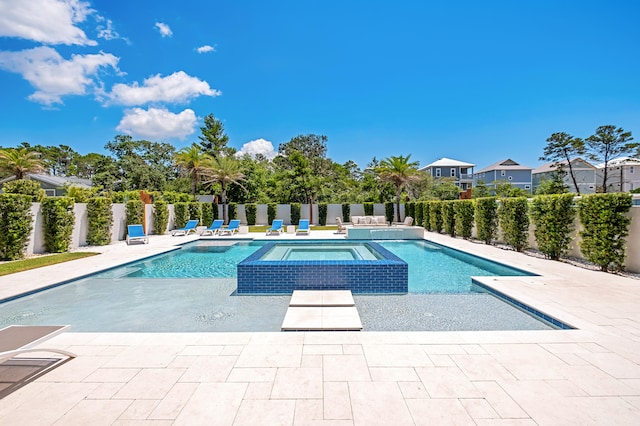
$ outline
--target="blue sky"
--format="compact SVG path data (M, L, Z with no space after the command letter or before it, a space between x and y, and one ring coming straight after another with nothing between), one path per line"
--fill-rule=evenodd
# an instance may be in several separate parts
M248 152L266 152L300 134L322 134L328 136L328 156L340 164L352 159L363 169L374 156L379 159L394 155L409 155L423 166L444 156L476 164L478 169L508 157L534 168L550 134L561 131L582 137L590 136L599 125L612 124L640 133L640 28L637 24L640 8L636 1L327 1L241 1L93 0L0 0L0 146L11 147L26 141L35 145L68 145L81 153L104 152L104 145L118 134L130 134L136 139L169 142L179 149L198 140L203 118L211 112L224 123L230 146Z

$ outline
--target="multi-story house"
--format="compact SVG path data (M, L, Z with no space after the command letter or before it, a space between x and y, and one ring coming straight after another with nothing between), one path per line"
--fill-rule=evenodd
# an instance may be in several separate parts
M479 180L483 180L488 189L495 189L497 184L502 181L510 183L515 187L523 189L532 192L532 168L520 164L510 159L505 159L477 171L474 175L474 187Z
M433 178L450 178L463 192L471 189L473 182L473 169L476 165L448 158L442 158L419 169L420 171L429 172Z
M572 177L569 172L569 164L566 160L544 164L533 170L532 175L534 193L542 180L553 178L553 173L560 168L567 173L563 177L563 182L570 192L584 194L592 194L596 192L598 182L597 175L597 168L592 164L581 158L578 157L571 160L571 167L578 187L577 189Z
M607 192L628 192L632 190L640 188L640 159L629 157L619 157L607 162ZM599 185L602 185L604 167L604 163L596 166L599 176Z

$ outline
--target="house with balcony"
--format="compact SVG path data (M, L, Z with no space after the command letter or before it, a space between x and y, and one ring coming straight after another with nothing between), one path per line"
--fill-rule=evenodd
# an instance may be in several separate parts
M448 158L442 158L419 169L419 171L428 172L433 178L450 178L462 191L466 191L472 189L473 179L473 170L475 164L468 163L461 161Z
M503 181L510 183L515 187L531 192L532 190L532 168L527 166L522 165L511 159L506 159L497 162L478 171L474 174L473 185L475 186L479 180L483 181L488 189L495 189L497 184Z
M534 194L536 189L544 179L553 179L553 174L560 169L566 172L563 177L563 184L567 187L569 192L584 194L591 194L595 193L599 182L597 174L597 168L587 161L579 157L571 159L571 168L575 177L577 188L569 172L569 162L565 160L557 162L551 162L542 165L533 170L532 175Z
M607 192L628 192L632 190L640 188L640 159L629 157L618 157L607 162ZM595 166L598 170L599 180L598 182L601 186L604 173L604 163Z

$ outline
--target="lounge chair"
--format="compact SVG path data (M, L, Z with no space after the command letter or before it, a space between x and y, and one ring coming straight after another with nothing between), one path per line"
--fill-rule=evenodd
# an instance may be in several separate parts
M0 363L12 358L17 355L29 352L48 352L57 353L73 358L77 356L73 353L62 349L42 348L34 348L34 346L43 342L66 330L70 326L26 326L12 325L0 330Z
M296 235L299 234L304 234L309 235L310 232L309 221L308 219L301 219L300 221L299 219L299 224L297 229L296 231Z
M241 220L233 219L235 220L231 220L226 228L222 228L218 231L218 235L232 235L237 232L239 231L240 221Z
M222 228L222 226L224 222L222 219L217 219L212 222L211 226L207 228L202 232L201 236L208 235L216 235Z
M393 226L394 225L411 226L413 223L413 218L410 216L406 216L403 222L393 222Z
M338 227L338 234L341 234L346 232L346 228L343 223L340 217L336 217L336 223Z
M174 236L184 236L189 235L190 232L196 233L196 228L200 220L196 219L194 220L189 220L186 225L182 228L175 229L171 231L171 235Z
M133 241L141 241L145 244L148 244L149 240L148 237L144 231L143 226L139 224L135 224L131 225L128 225L127 230L127 234L126 238L127 246Z
M266 234L267 235L276 234L280 235L280 234L283 230L283 220L278 219L274 219L272 223L271 228L267 229Z

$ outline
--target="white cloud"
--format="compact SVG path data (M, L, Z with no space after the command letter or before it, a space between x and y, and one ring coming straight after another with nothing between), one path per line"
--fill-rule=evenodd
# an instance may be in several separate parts
M242 147L236 154L237 156L241 156L248 153L251 157L255 157L256 154L260 154L264 155L267 159L271 159L275 158L277 154L272 143L262 138L255 140L245 143Z
M88 3L80 0L1 0L0 5L0 36L16 37L48 44L85 45L97 45L95 41L89 39L83 31L75 25L84 22L88 16L95 12Z
M148 103L159 102L166 102L171 103L186 102L193 98L200 96L220 96L221 92L211 88L207 82L190 76L181 70L166 77L161 77L159 74L145 79L141 87L137 82L131 85L121 84L114 85L111 92L108 96L110 99L110 103L130 106L141 105Z
M114 28L113 23L110 19L106 19L100 16L96 16L96 20L100 22L104 22L104 24L100 24L96 27L97 33L98 38L101 38L107 40L121 39L127 42L129 41L125 38L120 36L120 35Z
M202 54L203 53L214 52L215 50L215 48L209 45L205 45L197 48L197 52Z
M133 136L145 138L152 140L165 140L171 138L183 139L194 132L197 124L197 118L193 110L187 109L177 114L175 114L163 108L150 108L147 110L140 108L134 108L126 111L124 116L115 130L117 130Z
M71 95L85 95L88 89L100 85L96 78L98 71L104 67L110 67L117 71L118 58L113 55L105 53L82 55L72 55L70 60L65 60L55 49L48 47L40 47L16 52L0 52L0 68L20 74L35 88L36 92L29 96L30 100L47 105L62 103L62 96Z
M170 37L174 34L170 28L167 24L159 22L158 22L154 24L156 25L155 26L159 31L162 37Z

